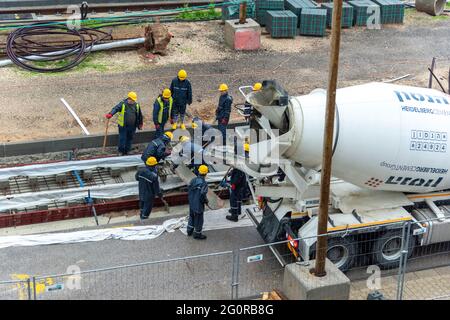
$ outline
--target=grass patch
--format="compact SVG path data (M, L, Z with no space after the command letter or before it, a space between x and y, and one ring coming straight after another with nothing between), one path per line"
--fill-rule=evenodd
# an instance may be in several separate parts
M450 9L450 2L447 2L445 7L448 9Z
M447 15L441 15L439 16L433 16L432 19L435 20L439 21L442 20L446 20L450 17Z
M107 63L97 61L102 55L100 52L95 54L91 54L82 62L78 65L73 68L63 72L47 73L33 72L21 69L17 72L26 77L41 75L54 76L64 76L70 73L74 73L93 70L99 72L105 72L109 70ZM57 68L65 66L69 63L69 59L65 59L58 61L48 61L50 62L42 61L38 61L34 62L34 66L42 68Z
M209 4L207 9L201 10L196 10L194 12L191 8L190 9L188 4L185 4L183 8L181 13L176 16L177 19L185 21L211 20L221 18L221 14L222 15L220 10L216 10L215 5L211 3L212 4Z

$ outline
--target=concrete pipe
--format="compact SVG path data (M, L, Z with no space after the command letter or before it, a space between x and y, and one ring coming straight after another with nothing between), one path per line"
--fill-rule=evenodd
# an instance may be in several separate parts
M438 16L442 14L443 13L445 8L446 0L415 0L415 6L417 10L418 11L425 12L429 14L434 16Z

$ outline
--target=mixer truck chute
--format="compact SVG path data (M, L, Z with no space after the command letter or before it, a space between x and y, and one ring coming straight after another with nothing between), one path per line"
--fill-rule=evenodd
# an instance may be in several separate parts
M403 222L411 221L415 224L411 231L411 244L425 245L450 240L450 221L446 220L450 213L445 205L450 203L450 194L442 190L450 189L448 134L450 126L450 96L433 89L419 88L383 83L370 83L337 90L332 172L329 221L327 229L330 233L328 255L343 271L352 267L354 254L359 238L372 236L372 261L387 268L398 264L400 249L398 242ZM267 242L300 238L306 239L298 242L292 241L288 245L298 258L307 260L314 256L319 198L319 187L326 100L326 90L317 89L304 96L290 96L274 81L264 81L262 90L245 94L245 99L251 103L254 109L249 126L239 129L243 139L251 139L250 160L258 165L277 164L280 170L268 176L255 177L254 194L262 199L264 214L258 225L259 232ZM251 138L251 128L268 132L267 142ZM433 228L415 222L425 219L441 218L433 223ZM264 146L264 157L252 157L252 151ZM279 147L274 157L273 148L267 146L270 141ZM280 172L285 175L285 179L279 179ZM245 171L251 175L254 169ZM333 232L340 235L333 238Z

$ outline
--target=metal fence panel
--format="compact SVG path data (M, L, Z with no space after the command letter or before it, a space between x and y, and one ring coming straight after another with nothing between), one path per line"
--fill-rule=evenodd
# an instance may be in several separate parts
M32 290L29 278L24 280L0 281L0 300L28 300L32 299Z
M47 282L45 289L35 293L37 299L78 299L122 300L135 299L169 300L178 299L196 300L207 299L231 299L231 284L233 257L231 252L152 262L136 265L131 265L99 270L93 270L79 274L39 277L35 278L37 283Z
M419 242L414 242L410 245L404 266L401 271L402 275L401 283L399 285L400 295L402 299L413 300L426 300L430 299L437 300L450 300L450 242L444 241L425 245ZM448 217L444 219L433 219L421 221L417 224L424 225L428 225L429 229L435 226L439 223L447 222ZM427 239L426 233L423 238ZM434 239L436 241L441 239Z
M345 231L328 234L327 258L344 272L351 282L350 299L367 299L368 294L377 290L382 292L386 299L396 299L399 280L399 268L404 240L403 232L406 227L405 223L392 224L385 228L379 229L368 229L361 233L353 234ZM284 266L278 260L282 259L285 264L293 263L297 261L305 263L315 258L317 237L311 237L241 249L239 255L239 269L237 291L236 297L240 298L261 296L262 292L271 291L277 289L283 291ZM296 258L288 249L288 245L294 245L298 241L301 250L305 250L302 244L309 243L315 243L309 248L309 252L302 252L303 257ZM278 258L271 251L271 246L279 252ZM310 263L311 270L315 263Z

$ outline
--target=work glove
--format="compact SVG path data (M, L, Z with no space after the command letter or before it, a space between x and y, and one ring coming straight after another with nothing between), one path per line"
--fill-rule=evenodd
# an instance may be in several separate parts
M142 130L143 126L143 124L140 124L138 127L139 130Z
M228 185L226 180L224 178L220 183L220 187L224 188L228 187L226 186Z
M109 113L105 115L105 118L109 119L112 118L113 115L110 113Z
M156 123L154 124L155 128L155 129L159 129L160 125L161 124Z
M173 119L170 119L170 124L174 124L174 123Z
M234 190L236 189L236 185L235 184L231 184L231 190L235 191Z
M226 125L227 125L228 121L225 117L224 119L221 120L221 124Z

